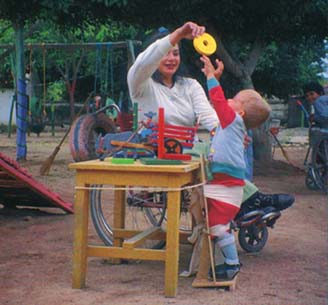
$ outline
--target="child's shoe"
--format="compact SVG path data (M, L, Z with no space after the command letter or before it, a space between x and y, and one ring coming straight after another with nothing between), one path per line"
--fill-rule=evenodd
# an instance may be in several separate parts
M239 273L240 269L240 264L232 265L231 265L224 263L225 264L216 265L215 267L215 271L216 279L219 280L231 280ZM212 270L210 267L209 273L209 277L213 279Z

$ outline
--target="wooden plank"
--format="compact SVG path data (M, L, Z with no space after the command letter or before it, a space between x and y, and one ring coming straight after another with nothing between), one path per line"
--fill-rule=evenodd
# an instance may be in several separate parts
M74 220L74 241L73 254L72 277L72 288L81 288L85 286L85 281L87 269L87 254L88 232L89 205L89 196L90 194L88 189L83 190L77 190L75 197L75 203L74 207L76 212ZM83 185L84 178L82 173L81 175L77 175L77 185Z
M143 248L127 249L119 247L94 246L88 246L87 251L87 256L94 257L112 258L123 259L135 259L146 260L165 261L166 254L166 250L149 249Z
M237 274L232 280L228 281L218 281L214 282L210 280L206 279L208 278L202 279L197 278L193 281L192 286L193 287L198 288L215 287L222 288L226 288L230 290L230 291L234 291L236 287L236 283L238 276Z
M114 228L113 230L113 234L115 238L121 238L123 239L130 238L139 233L143 231L139 230L120 229ZM166 232L164 232L161 228L161 231L157 232L156 236L150 236L149 239L154 240L166 240ZM181 242L184 243L190 244L187 239L187 237L191 234L188 232L180 232L180 234Z
M122 141L118 141L112 140L111 143L111 145L116 146L118 146L130 148L138 148L149 149L153 150L153 148L151 144L145 145L147 144L133 143L129 143Z
M123 248L133 249L142 244L148 239L151 239L153 235L154 236L155 236L162 230L160 229L162 228L153 226L141 232L129 239L123 242Z

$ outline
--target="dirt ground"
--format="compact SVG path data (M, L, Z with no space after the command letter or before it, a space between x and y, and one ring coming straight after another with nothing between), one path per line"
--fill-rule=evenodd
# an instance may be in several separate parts
M256 167L254 181L261 191L268 193L284 192L295 195L295 204L282 215L273 229L269 229L269 239L263 250L256 254L248 254L239 248L240 259L243 265L237 284L237 289L233 292L216 289L192 288L193 278L179 278L177 298L165 298L163 293L164 283L164 263L144 261L134 261L120 265L112 265L101 259L89 259L86 285L86 289L71 289L71 280L74 215L65 214L59 209L35 209L11 212L0 211L0 305L63 305L74 304L78 305L141 304L185 304L266 305L327 304L327 208L328 204L326 195L317 191L308 190L304 184L304 173L287 164L277 148L272 167L260 168ZM32 133L28 140L28 160L21 164L39 181L68 201L74 202L74 171L70 171L67 166L71 161L67 141L58 154L48 176L40 176L39 171L40 165L51 153L63 136L63 132L57 132L55 138L44 132L38 137ZM6 134L1 134L0 139L0 151L15 159L15 137L8 139ZM303 146L290 146L286 148L290 157L299 167L303 167L303 160L307 148ZM180 270L186 270L191 253L191 246L183 245L180 252Z

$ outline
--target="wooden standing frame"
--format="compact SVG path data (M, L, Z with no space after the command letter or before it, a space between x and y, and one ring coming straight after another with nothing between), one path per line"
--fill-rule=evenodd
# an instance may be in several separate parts
M192 286L197 288L208 287L216 287L227 288L232 292L235 288L238 275L234 277L234 279L230 281L217 281L215 273L215 262L213 252L212 244L209 227L208 216L208 206L206 198L203 192L204 200L205 213L206 231L201 235L202 241L202 246L200 254L199 270L198 271L195 279L192 284ZM205 175L205 161L203 155L201 158L201 176L203 184L206 180ZM213 277L212 281L208 279L208 273L209 267L211 267Z

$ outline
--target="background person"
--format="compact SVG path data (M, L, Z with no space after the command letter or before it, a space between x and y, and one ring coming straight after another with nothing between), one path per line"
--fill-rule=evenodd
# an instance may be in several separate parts
M311 119L313 123L317 126L321 128L328 128L328 95L326 95L325 96L323 87L317 82L308 82L303 88L304 94L307 101L308 102L312 105L314 109L314 113Z

